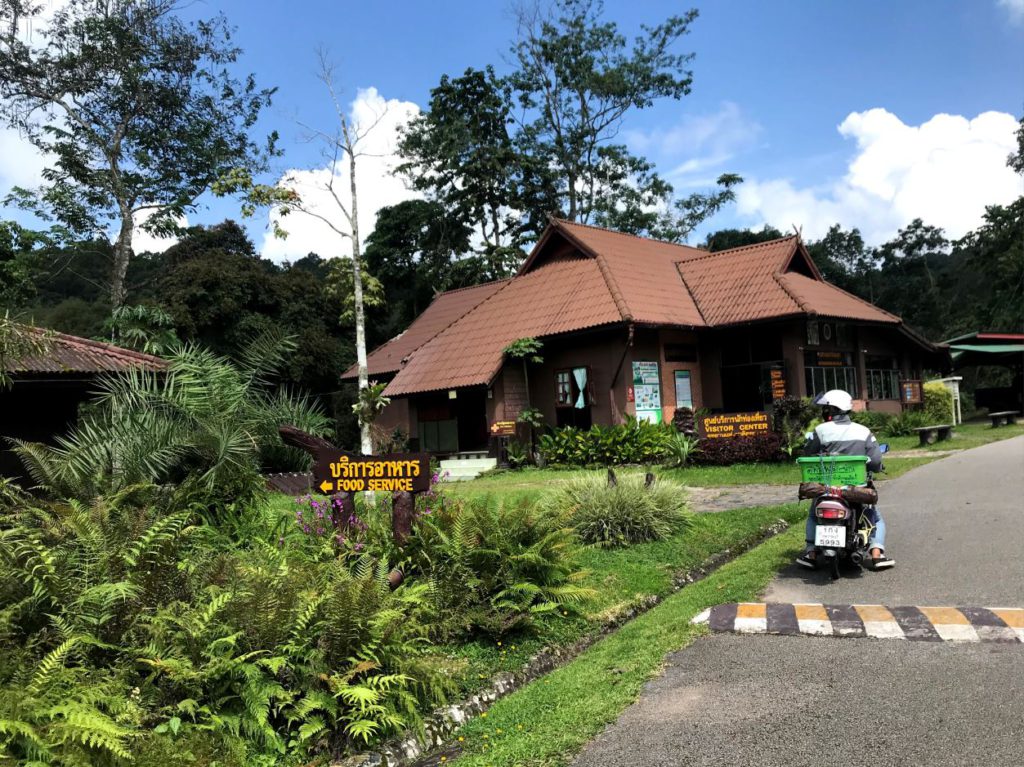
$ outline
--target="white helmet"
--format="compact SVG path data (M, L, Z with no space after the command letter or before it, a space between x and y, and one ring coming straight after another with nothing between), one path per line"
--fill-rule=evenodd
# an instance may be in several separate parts
M831 406L843 412L851 412L853 408L853 403L851 395L843 390L836 389L826 392L817 399L816 404L823 406Z

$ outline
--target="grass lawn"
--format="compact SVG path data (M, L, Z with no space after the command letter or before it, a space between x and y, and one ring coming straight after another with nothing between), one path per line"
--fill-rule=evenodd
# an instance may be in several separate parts
M955 427L954 435L950 440L939 442L922 449L931 451L954 450L967 449L1018 436L1024 434L1024 424L1018 424L992 428L990 422L986 421L965 423ZM895 437L882 440L889 443L891 450L898 451L920 449L919 438L915 435L906 437Z
M568 645L597 631L610 619L652 595L662 597L673 592L673 575L692 569L726 548L733 548L754 538L780 518L791 523L803 519L807 511L798 504L784 506L751 508L695 516L691 525L684 531L666 540L617 549L586 548L579 563L588 573L583 584L597 591L595 599L578 615L558 616L540 623L538 632L499 642L477 641L449 648L445 652L463 695L470 694L484 686L497 671L517 671L539 650L548 645Z
M802 531L796 526L718 570L706 579L684 589L594 645L574 661L501 700L486 713L466 724L457 734L465 752L453 762L460 767L484 767L488 765L554 766L567 764L572 755L636 699L644 683L661 668L666 654L684 647L707 630L689 623L692 618L706 608L719 603L753 600L775 574L798 551L802 543Z

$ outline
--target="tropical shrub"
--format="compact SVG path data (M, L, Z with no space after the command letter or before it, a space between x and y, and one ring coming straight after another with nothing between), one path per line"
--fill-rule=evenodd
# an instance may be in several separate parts
M889 437L912 436L915 428L931 425L936 422L930 420L928 415L922 411L904 411L890 420L886 428L885 434Z
M19 442L17 450L33 479L53 495L87 500L141 483L185 483L218 499L245 499L262 492L261 469L292 470L308 469L309 456L282 443L277 431L281 424L291 424L315 434L326 434L330 422L309 399L272 386L268 377L295 345L280 336L266 335L258 337L234 363L197 346L185 346L170 357L167 372L136 370L102 380L98 401L67 437L58 438L56 446Z
M557 429L541 437L539 448L544 460L550 463L572 466L601 466L660 463L670 449L669 440L673 433L671 426L628 418L625 424L610 426L593 425L589 430L582 430L572 427Z
M937 381L925 382L923 389L924 403L924 412L928 421L927 425L948 424L953 424L953 394L945 385Z
M821 408L815 404L811 398L802 398L794 396L789 396L773 401L773 428L782 437L782 449L786 454L791 456L799 451L806 440L806 433L810 430L810 426L821 414Z
M852 420L865 426L871 430L876 436L881 435L888 435L890 426L895 416L891 414L875 411L863 411L852 413Z
M732 439L702 439L699 444L699 451L695 456L695 463L703 465L728 465L736 463L767 462L778 462L790 459L783 447L782 436L771 431L754 436Z
M184 504L181 492L140 485L92 502L42 503L5 488L0 523L0 752L17 763L120 765L132 760L140 764L281 764L344 751L419 723L419 711L441 702L449 686L436 662L426 656L431 598L427 584L408 584L391 591L386 561L329 555L322 542L254 506L246 538L238 542L201 520L202 507Z
M578 543L560 516L542 513L529 498L487 497L437 503L429 514L423 515L407 548L410 570L430 579L432 603L437 617L432 626L436 640L449 640L481 635L498 636L528 627L540 616L573 611L592 596L592 592L578 584L585 574L577 568Z
M684 528L689 519L686 503L685 488L677 482L659 479L647 486L643 477L635 475L622 476L612 485L604 477L591 475L570 481L547 498L545 504L552 514L564 514L583 542L604 547L616 547L665 538Z
M665 466L672 468L683 468L691 463L695 453L699 451L699 442L696 436L692 436L685 433L678 432L669 435L665 460Z
M693 410L687 407L680 407L675 410L672 421L673 425L678 432L688 436L693 436L697 434L696 421L696 416Z

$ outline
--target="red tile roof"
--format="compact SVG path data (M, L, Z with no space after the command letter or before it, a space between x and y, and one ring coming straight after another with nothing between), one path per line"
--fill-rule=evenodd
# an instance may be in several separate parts
M550 262L505 283L502 288L416 351L388 386L384 393L390 396L489 383L502 365L504 348L514 341L526 337L542 337L622 321L622 316L610 292L597 262L589 257Z
M93 374L108 372L119 372L138 367L150 370L164 370L168 363L162 358L101 342L56 332L49 332L47 341L48 347L45 354L21 358L11 365L10 373L24 373ZM44 329L30 327L31 331L41 336L48 334Z
M492 283L446 306L452 293L442 294L406 332L371 354L371 372L399 371L384 393L393 396L489 383L503 364L503 348L518 338L550 336L596 326L625 322L693 328L719 326L801 315L817 315L899 325L900 319L824 281L797 236L714 253L683 245L642 238L554 219L516 277L502 283Z
M398 371L401 367L403 359L497 291L509 281L503 280L448 291L440 294L414 321L404 332L386 342L368 355L367 361L370 377ZM342 379L355 379L358 373L354 364L342 374Z

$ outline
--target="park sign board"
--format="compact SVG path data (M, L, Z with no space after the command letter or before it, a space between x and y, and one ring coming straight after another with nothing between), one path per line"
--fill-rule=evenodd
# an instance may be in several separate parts
M402 491L415 493L430 490L430 473L429 454L423 453L372 455L357 455L341 451L319 450L314 467L315 486L326 495L344 492L350 493L368 491L398 492Z
M768 414L764 412L750 412L707 415L699 419L698 430L701 437L707 439L722 439L752 437L769 432L770 428Z

